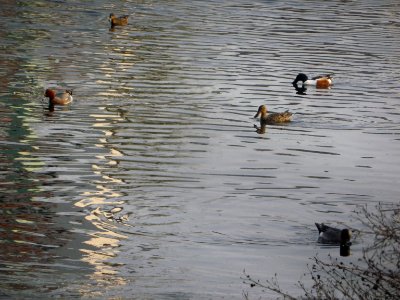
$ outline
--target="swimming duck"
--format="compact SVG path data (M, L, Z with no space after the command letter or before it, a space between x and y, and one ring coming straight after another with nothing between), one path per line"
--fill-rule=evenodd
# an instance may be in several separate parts
M312 85L317 87L318 88L329 88L332 84L332 75L323 75L314 77L310 79L309 80L308 76L303 73L299 73L296 77L292 84L294 85L292 86L297 86L297 84L300 80L303 84L303 86L306 85Z
M118 17L116 17L112 12L109 16L109 20L111 25L111 27L118 26L124 26L128 24L128 19L129 15L125 15Z
M345 246L350 246L351 231L348 229L339 229L331 227L322 223L315 223L316 227L318 228L319 234L318 242L325 244L337 244Z
M56 93L56 91L51 89L46 89L44 96L49 98L49 111L54 111L54 106L57 105L66 105L70 104L73 100L72 94L72 90L65 90L64 92L60 93Z
M258 109L257 114L253 117L256 118L260 115L260 123L261 125L270 124L283 123L290 122L291 120L292 115L293 114L288 111L287 111L280 113L268 113L267 108L265 105L261 105Z

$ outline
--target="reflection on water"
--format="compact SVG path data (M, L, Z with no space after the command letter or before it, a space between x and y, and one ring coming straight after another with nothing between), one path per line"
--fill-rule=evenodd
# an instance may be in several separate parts
M394 202L398 193L399 109L399 6L396 1L377 3L369 1L323 3L315 1L304 3L302 7L292 1L242 3L213 1L195 3L118 1L112 3L96 0L89 2L2 1L0 24L0 129L1 261L0 290L4 295L26 297L36 294L51 297L139 298L152 299L195 299L241 298L243 286L240 279L243 269L256 278L267 278L278 272L289 290L304 272L308 256L328 254L333 249L319 247L313 223L319 221L357 226L351 215L355 206L378 201ZM50 86L74 89L74 103L51 114L44 112L43 91ZM293 123L259 128L253 112L263 103L274 111L288 109L294 113ZM292 86L293 77L300 72L316 75L331 72L335 74L333 88L325 90ZM109 31L108 14L131 14L129 25ZM355 241L348 259L357 259L362 245Z

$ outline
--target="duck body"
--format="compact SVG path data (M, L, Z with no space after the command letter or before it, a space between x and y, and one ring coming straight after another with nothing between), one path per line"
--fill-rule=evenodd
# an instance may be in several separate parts
M351 231L348 229L339 229L331 227L322 223L315 223L316 226L319 232L319 235L318 242L324 244L334 244L344 246L350 246Z
M109 15L109 19L111 27L118 26L124 26L128 24L128 21L129 15L125 15L118 17L112 13Z
M72 94L72 90L65 90L64 92L56 93L56 91L51 89L46 89L44 96L49 98L49 109L50 111L54 111L54 106L57 105L68 105L68 104L72 103L73 99Z
M265 105L261 105L258 109L257 114L253 117L256 118L260 115L260 123L261 125L272 124L285 123L290 122L292 118L292 114L288 111L283 112L279 113L268 113L267 108Z
M303 86L314 86L318 88L328 88L332 86L332 75L322 75L314 77L310 79L309 80L308 76L303 73L299 73L296 77L292 84L295 86L297 86L298 81L302 82Z

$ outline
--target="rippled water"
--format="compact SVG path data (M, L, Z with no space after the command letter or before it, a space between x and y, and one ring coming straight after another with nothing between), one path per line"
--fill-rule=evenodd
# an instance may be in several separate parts
M0 176L1 214L0 291L4 297L32 297L151 299L242 299L242 291L249 291L240 278L243 270L257 278L269 278L278 272L283 286L290 291L296 291L293 285L305 271L310 257L338 251L317 245L316 221L357 226L353 211L359 205L398 201L399 186L400 114L400 4L396 1L112 1L2 1L0 24ZM335 86L328 90L308 89L305 94L298 94L290 84L299 71L311 74L334 73ZM283 126L268 126L262 134L253 127L258 121L252 118L260 104L267 104L272 111L291 110L295 121ZM47 114L43 92L46 87L72 88L75 100L72 106ZM109 30L107 19L110 12L130 15L129 26ZM257 299L263 292L249 289L251 298ZM355 258L363 245L356 242L353 251Z

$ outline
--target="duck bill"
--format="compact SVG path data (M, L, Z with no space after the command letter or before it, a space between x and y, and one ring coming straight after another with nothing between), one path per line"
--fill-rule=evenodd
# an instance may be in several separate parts
M255 116L253 117L256 118L260 115L261 111L261 109L259 108Z

